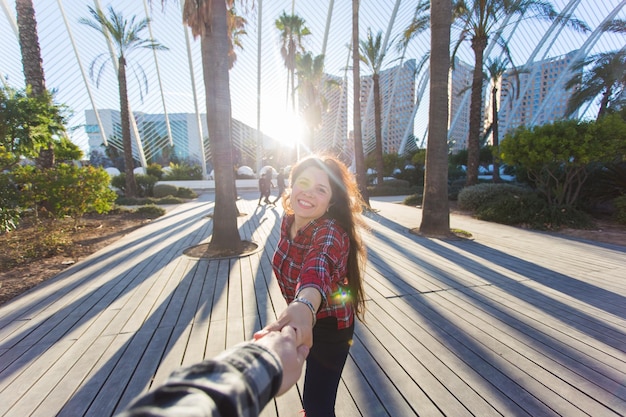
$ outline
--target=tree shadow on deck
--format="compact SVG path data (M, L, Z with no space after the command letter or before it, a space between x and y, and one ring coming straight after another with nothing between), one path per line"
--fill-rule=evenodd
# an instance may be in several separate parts
M562 341L568 339L567 328L555 329L542 327L539 322L541 318L519 306L517 312L510 307L511 300L498 300L487 291L490 286L508 293L511 299L523 298L522 302L531 304L532 308L618 350L626 336L618 326L612 326L591 314L527 286L526 280L531 280L607 312L623 317L619 306L624 300L620 295L542 267L528 261L474 242L432 240L407 234L406 228L384 218L378 218L377 222L382 228L375 226L369 249L369 262L388 280L387 284L398 290L396 300L390 299L392 303L405 305L410 322L426 321L425 331L473 367L491 384L494 392L501 390L506 398L518 396L520 391L514 376L504 370L514 365L521 381L528 370L522 365L508 363L507 359L497 356L483 340L502 345L503 349L515 350L518 343L524 344L530 353L547 357L564 376L570 389L579 390L578 378L582 377L600 386L597 395L606 397L619 391L623 374L598 360L595 356L581 350ZM473 323L460 323L469 320L485 320L484 329L491 326L494 317L519 339L494 342L489 334L481 334L480 341L463 329ZM525 399L525 409L541 413L544 406L538 399ZM420 280L430 281L429 286L439 284L440 289L430 292L419 292ZM455 299L462 298L473 306L469 311L462 311L462 306L454 306ZM472 273L480 278L473 287L467 279ZM482 259L500 267L496 270L482 263ZM459 265L463 271L469 271L468 277L460 278ZM534 373L545 372L528 362ZM503 268L512 272L512 276L499 271ZM390 343L388 338L380 342L386 346ZM459 311L452 319L449 311ZM559 390L549 384L544 389ZM401 343L407 343L400 336L396 336ZM556 339L552 331L561 333ZM608 354L597 351L599 357ZM417 336L413 343L421 343ZM560 395L573 395L566 392Z

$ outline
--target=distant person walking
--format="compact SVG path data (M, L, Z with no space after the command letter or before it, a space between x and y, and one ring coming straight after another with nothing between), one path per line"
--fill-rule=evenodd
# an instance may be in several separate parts
M269 199L271 192L272 185L271 180L266 173L263 173L259 179L259 187L260 195L258 204L260 207L262 199L266 204L273 204Z
M281 168L278 173L277 178L277 182L278 194L276 198L273 203L275 204L279 199L281 199L285 191L286 187L285 180L284 169Z

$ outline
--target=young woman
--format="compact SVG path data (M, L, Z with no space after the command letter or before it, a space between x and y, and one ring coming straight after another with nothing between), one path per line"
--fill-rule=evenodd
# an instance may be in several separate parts
M360 215L363 203L353 178L343 163L332 157L311 157L300 162L291 172L291 190L285 193L283 200L285 214L282 220L280 238L273 260L273 268L283 295L289 304L277 321L256 334L256 338L262 337L266 332L279 329L286 325L294 327L308 346L312 346L307 361L303 398L306 417L335 416L334 409L338 385L352 340L355 316L362 319L364 311L362 279L362 269L365 259L365 249L361 241L359 229L365 225Z

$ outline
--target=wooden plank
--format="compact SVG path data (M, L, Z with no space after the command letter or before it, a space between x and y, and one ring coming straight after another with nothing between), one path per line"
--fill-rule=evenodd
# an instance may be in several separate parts
M39 403L39 401L33 402L31 397L36 391L30 391L50 368L51 364L40 356L39 358L32 358L22 372L15 376L11 382L11 384L6 386L0 393L0 415L4 416L6 415L25 416L32 413ZM41 351L46 353L46 356L57 357L61 356L73 343L72 341L63 341L53 345L47 346Z
M605 353L607 347L599 341L588 337L574 328L561 325L560 320L554 320L545 315L537 315L532 312L533 307L529 305L527 313L524 309L513 310L506 304L496 307L499 299L504 298L496 296L492 304L489 299L483 304L472 299L464 308L470 310L486 323L495 324L505 323L509 333L499 335L499 340L505 340L509 334L519 334L520 341L510 343L518 347L524 342L539 349L543 355L549 355L550 360L556 360L576 373L569 378L573 383L582 382L581 378L594 382L605 390L609 392L611 396L620 395L626 401L626 393L620 391L620 381L626 380L625 365L626 356L622 351L610 349L615 356ZM593 397L597 398L602 397L601 392L596 392ZM500 320L494 322L494 317ZM550 365L550 370L556 367ZM440 296L447 297L446 293Z
M30 416L34 417L38 416L45 417L52 415L61 410L79 388L82 383L93 370L95 365L100 359L103 353L110 345L115 337L112 336L104 336L96 339L93 344L79 352L74 352L79 349L69 349L65 357L74 357L74 361L67 363L59 362L55 365L61 372L65 370L62 376L50 378L49 371L44 377L52 381L49 381L55 386L47 387L40 385L29 390L29 395L24 397L24 401L28 404L39 404ZM72 348L78 348L80 344L76 343Z
M513 379L523 380L524 388L537 397L541 396L542 400L547 406L562 415L573 415L582 414L612 416L610 411L598 403L605 393L589 384L584 383L580 375L562 366L554 357L560 354L553 351L551 357L545 356L544 351L523 342L534 335L517 334L509 335L506 323L493 320L493 316L481 320L469 312L471 305L467 305L451 294L436 293L431 297L434 303L449 312L458 330L473 339L484 358L497 357L498 366L507 370L507 374ZM582 386L586 387L579 393L585 395L574 406L566 399ZM506 321L515 320L511 316Z
M372 355L380 361L384 360L381 366L386 372L389 368L394 370L392 380L397 382L398 388L405 398L416 398L416 414L421 415L430 415L441 412L445 415L477 415L486 416L498 414L492 405L476 390L485 385L475 377L476 385L469 384L462 374L470 375L474 373L467 366L456 360L445 346L432 339L427 326L431 323L425 322L419 327L412 322L406 321L405 316L391 314L389 303L370 303L372 311L372 324L367 326L372 333L368 338L372 347ZM510 411L515 409L515 405L507 401L506 405ZM522 410L516 410L518 415L523 415ZM448 362L449 356L453 362Z
M128 334L122 334L114 336L105 336L106 339L113 339L110 344L104 352L95 363L86 378L84 378L78 390L71 393L71 398L62 407L58 413L56 413L57 417L71 417L88 415L89 408L98 394L109 381L109 377L122 358L125 354L132 335ZM112 414L112 409L100 408L101 415L107 413Z

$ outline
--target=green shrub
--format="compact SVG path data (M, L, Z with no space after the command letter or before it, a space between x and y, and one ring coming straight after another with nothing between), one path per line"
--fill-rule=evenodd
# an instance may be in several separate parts
M386 196L403 195L407 195L417 193L424 189L419 186L409 187L408 182L403 180L394 180L392 181L387 181L379 186L367 186L369 196Z
M453 181L448 187L448 198L450 201L454 201L458 200L458 196L460 192L465 186L465 180L460 181L456 180L458 181Z
M125 178L126 174L122 172L118 175L111 178L111 186L116 188L121 191L122 194L125 194L125 187L126 183L125 182Z
M150 175L138 174L134 175L137 186L138 197L153 197L153 190L155 185L158 181L157 177Z
M420 192L420 194L413 194L408 196L403 200L403 204L405 205L414 206L421 206L423 201L423 196Z
M451 181L461 180L463 183L465 182L466 172L459 166L452 165L448 165L448 180Z
M185 162L179 163L181 164L170 163L170 172L164 175L163 179L172 181L177 180L202 180L202 167L197 164L190 164Z
M156 218L161 216L165 214L166 210L161 207L158 206L153 204L148 204L150 205L144 205L137 208L136 211L137 213L142 215L148 218Z
M14 171L15 179L21 190L20 197L22 206L34 208L38 211L44 211L48 214L58 218L69 216L76 221L86 213L91 212L103 213L110 211L117 196L115 192L109 188L110 177L103 169L90 166L78 167L72 164L60 164L52 168L43 170L24 167Z
M547 209L547 203L534 193L521 193L517 194L507 193L503 193L495 196L477 207L475 214L478 219L510 225L534 225L544 223L541 214Z
M614 215L616 220L618 223L626 225L626 195L621 196L616 198L612 201L616 210Z
M185 201L177 197L171 196L167 196L160 198L147 197L145 198L130 198L122 196L118 196L115 203L120 206L143 206L148 205L171 204L181 204L185 202Z
M159 198L156 202L156 204L181 204L185 202L185 201L177 197L171 196L167 196L165 197Z
M547 205L541 213L540 211L538 219L542 222L531 225L534 229L551 230L556 230L565 227L580 229L592 228L592 220L588 214L578 209L566 206L555 206Z
M126 197L122 195L121 195L117 197L116 202L115 200L116 205L125 206L129 206L142 205L145 199L141 198L130 197Z
M0 233L10 231L16 229L19 223L20 216L23 210L19 203L19 190L18 185L14 183L9 173L0 173Z
M403 169L399 174L393 175L398 179L404 180L408 181L410 185L414 185L423 186L424 184L424 170L422 166L418 166L413 169Z
M185 187L179 187L177 191L176 196L177 197L185 199L194 199L198 197L198 194L193 191L192 189Z
M174 185L170 184L156 184L153 189L153 195L155 198L159 198L167 196L177 196L178 192L178 187Z
M154 163L149 164L149 165L146 170L146 174L152 176L156 177L159 180L161 180L164 174L161 165Z
M564 227L577 228L589 228L592 224L590 217L582 211L569 207L562 206L558 207L549 205L546 201L537 194L532 192L526 192L517 194L510 194L504 193L497 196L484 203L476 210L475 214L478 219L504 224L525 226L540 230L557 230Z
M116 200L116 204L120 205L129 206L139 206L149 204L156 204L159 200L151 197L131 197L119 196Z
M485 183L463 188L458 194L458 205L459 209L473 212L479 209L480 206L498 197L503 194L518 195L525 193L532 193L532 191L526 188L510 184L504 184Z

